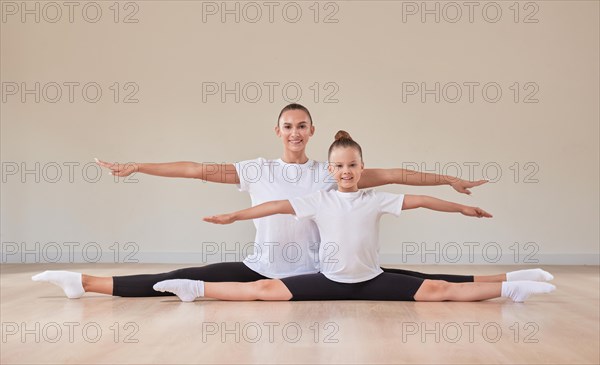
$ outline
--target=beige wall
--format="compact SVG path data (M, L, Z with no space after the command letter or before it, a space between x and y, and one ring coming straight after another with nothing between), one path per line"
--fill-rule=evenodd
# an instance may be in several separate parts
M385 217L382 223L382 261L392 263L495 262L498 247L502 250L497 263L576 263L599 264L599 2L583 1L491 2L426 2L429 10L439 5L439 23L431 13L422 20L423 2L379 1L315 2L226 2L234 12L222 18L222 2L191 2L145 1L121 3L117 15L112 2L74 2L72 20L64 3L27 2L28 16L21 2L2 1L1 46L2 106L1 116L2 200L2 262L92 261L123 262L127 254L141 262L208 262L238 258L232 253L225 258L210 251L223 243L234 249L237 241L242 247L253 239L254 229L249 221L226 227L202 223L201 216L247 207L250 199L232 186L137 175L137 182L116 181L105 172L96 179L93 157L114 161L165 162L169 161L230 162L258 157L280 158L282 147L272 131L278 111L301 90L300 101L312 111L317 131L308 148L309 156L322 161L334 133L343 128L362 144L367 167L408 167L455 174L476 179L486 176L496 182L474 189L471 197L456 193L449 187L389 186L386 191L423 194L480 206L494 214L494 219L486 221L422 210L406 212L400 219ZM425 93L439 83L439 101L435 102L436 92ZM239 83L239 102L235 102L235 83ZM463 15L453 23L458 5ZM69 100L69 83L73 83L73 101ZM235 6L239 6L239 23L235 21ZM222 86L234 90L232 94L222 93ZM137 103L123 103L129 94ZM98 87L103 95L93 103ZM422 260L423 247L431 251ZM463 97L455 97L458 84ZM502 94L494 103L498 87ZM57 84L63 95L56 97ZM103 12L95 20L97 7Z

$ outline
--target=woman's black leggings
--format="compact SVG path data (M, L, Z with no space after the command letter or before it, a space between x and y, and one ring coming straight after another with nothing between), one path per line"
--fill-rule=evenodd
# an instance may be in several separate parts
M146 297L175 295L169 292L158 292L153 289L153 285L160 281L174 279L183 279L200 280L208 282L250 282L268 278L250 269L243 262L226 262L197 267L180 269L165 273L123 276L113 276L113 295L124 297ZM405 270L382 268L385 273L400 274L422 279L441 280L452 282L473 282L473 276L433 274L427 274Z

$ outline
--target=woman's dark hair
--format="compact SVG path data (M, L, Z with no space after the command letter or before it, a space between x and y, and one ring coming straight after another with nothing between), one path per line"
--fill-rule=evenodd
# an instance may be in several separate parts
M276 127L277 126L279 125L279 121L284 112L292 110L301 110L305 112L308 116L310 120L311 125L313 124L313 120L311 115L308 109L302 105L297 103L293 103L284 107L281 111L277 119Z
M342 147L346 147L355 148L359 153L362 162L363 159L361 146L357 142L352 139L348 132L341 130L336 133L334 142L330 146L328 154L328 160L334 148Z

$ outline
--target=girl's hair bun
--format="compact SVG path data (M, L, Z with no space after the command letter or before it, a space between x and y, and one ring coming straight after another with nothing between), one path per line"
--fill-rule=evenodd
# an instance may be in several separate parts
M339 130L336 134L334 138L335 140L336 141L344 139L352 140L352 139L349 133L345 131L341 130Z
M330 158L333 150L336 148L355 148L359 153L362 162L362 150L359 144L355 141L352 138L348 132L340 130L336 133L334 142L330 146L328 154L328 158Z

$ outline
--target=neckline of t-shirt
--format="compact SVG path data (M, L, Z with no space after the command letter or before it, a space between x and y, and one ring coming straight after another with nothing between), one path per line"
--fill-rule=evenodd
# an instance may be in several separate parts
M353 198L358 196L362 194L363 190L359 189L358 191L354 192L342 192L338 190L335 190L336 194L341 197L346 198Z
M296 163L288 163L284 161L280 158L279 159L278 157L277 162L285 165L296 165L300 167L301 168L307 168L311 166L314 162L314 160L310 159L308 159L308 161L302 164Z

